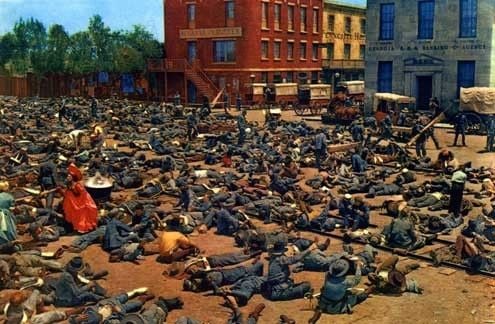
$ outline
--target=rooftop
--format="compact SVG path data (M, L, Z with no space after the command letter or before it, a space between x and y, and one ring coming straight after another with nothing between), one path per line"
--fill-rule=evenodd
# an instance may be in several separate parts
M337 6L347 7L351 8L358 9L366 10L366 6L359 5L350 3L344 1L334 0L324 0L325 5L326 4L339 5Z

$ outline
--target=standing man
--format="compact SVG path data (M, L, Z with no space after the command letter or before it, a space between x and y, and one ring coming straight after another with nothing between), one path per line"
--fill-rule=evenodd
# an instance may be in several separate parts
M242 99L239 93L237 93L236 100L236 109L239 111L241 111Z
M452 175L452 183L450 195L449 213L453 213L455 217L458 217L461 211L462 205L464 187L466 182L467 176L460 168Z
M461 135L462 137L462 146L466 146L465 141L465 132L468 125L467 124L467 119L465 115L461 113L457 117L455 123L455 137L453 146L457 146L457 144L458 136Z
M246 119L246 110L242 110L241 114L238 115L237 119L237 123L239 134L238 142L238 146L242 146L244 143L246 135L246 128L247 124Z
M229 100L230 100L229 96L227 92L224 92L223 100L224 102L224 110L225 114L228 114L230 110L230 104Z
M268 107L268 103L270 99L272 92L270 88L271 87L266 87L265 91L264 92L264 103L266 107Z
M180 105L181 103L181 97L179 91L176 91L176 92L174 96L174 106L176 107Z
M204 118L208 117L211 113L211 108L208 97L207 96L203 96L203 102L202 106L200 110L200 118L204 119Z
M63 119L67 119L67 111L66 102L66 98L63 98L62 103L61 101L61 106L58 113L59 122L62 126L63 124Z
M91 117L93 118L97 118L97 115L98 103L97 99L93 96L92 98L91 96L91 105L90 103Z
M413 137L419 134L420 134L417 139L415 144L416 154L418 158L424 157L427 156L426 151L427 131L422 132L424 129L424 127L420 121L421 120L418 120L412 130L412 135Z
M495 129L495 116L491 115L493 116L490 116L487 126L487 150L488 152L492 152L494 151L494 147Z
M392 120L389 114L387 114L387 116L381 121L380 125L381 133L376 143L378 143L383 139L389 140L392 136Z
M187 117L187 130L188 140L191 141L197 137L198 133L198 131L197 126L198 122L195 109L193 109L189 115Z
M429 107L430 111L434 113L434 117L438 116L441 113L440 108L439 101L437 97L433 97L435 98L430 98L429 105Z
M326 156L327 148L327 138L323 128L321 128L315 138L315 147L316 167L317 167L320 172L321 170L321 160Z

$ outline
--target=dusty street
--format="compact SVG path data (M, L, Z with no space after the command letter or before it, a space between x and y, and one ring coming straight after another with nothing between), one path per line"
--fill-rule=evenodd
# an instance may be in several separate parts
M435 268L426 263L421 263L421 268L408 275L420 283L424 290L423 295L405 294L399 297L374 296L355 308L353 315L331 316L323 316L319 323L453 323L495 323L495 280L480 276L470 276L459 270L442 274L447 268ZM186 301L184 308L170 314L167 322L172 323L183 314L214 324L224 323L228 317L228 309L222 306L222 297L206 296L182 291L182 281L167 278L161 275L166 266L156 263L154 257L148 257L138 265L130 263L107 263L108 255L98 246L92 246L82 253L83 257L98 270L105 269L111 273L101 284L113 294L142 286L149 287L152 293L169 297L180 296ZM268 302L257 294L244 310L247 314L258 302L264 302L267 306L258 323L277 323L279 316L284 313L299 323L306 323L311 316L309 300L301 300L286 302ZM478 154L484 147L485 137L469 136L467 140L468 147L451 148L462 162L472 161L474 166L491 166L495 161L495 154ZM233 238L215 235L213 229L204 235L194 234L191 238L205 250L206 255L235 251ZM317 292L320 288L325 274L304 272L294 276L296 281L309 280ZM452 145L453 134L446 130L437 130L437 135L443 148ZM391 219L374 211L371 217L371 223L379 225L386 224ZM263 117L260 111L249 111L248 121L262 121ZM162 209L171 210L173 200L162 196ZM341 251L341 242L333 239L329 251ZM51 245L46 250L53 250L62 244L67 244L72 238L65 238L61 241ZM291 112L283 112L283 118L287 120L299 119ZM428 154L432 157L437 156L432 144L428 142ZM303 169L306 179L317 172L313 169ZM382 200L367 200L372 205L380 204ZM458 230L444 239L454 240ZM475 209L469 216L474 218L480 210ZM68 252L64 257L64 261L69 259L74 255ZM310 233L303 233L302 236L310 238L315 236ZM418 253L427 253L431 247L426 247ZM406 258L401 258L402 263L414 262ZM354 245L357 251L363 246ZM265 226L260 222L256 221L258 226ZM317 127L319 122L310 122Z

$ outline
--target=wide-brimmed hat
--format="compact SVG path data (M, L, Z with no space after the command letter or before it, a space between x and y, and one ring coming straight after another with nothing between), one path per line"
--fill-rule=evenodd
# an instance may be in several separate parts
M400 288L404 288L406 284L406 278L404 274L394 269L395 270L391 270L388 274L388 282L395 287Z
M277 241L279 242L276 242L271 246L268 248L268 252L271 254L276 255L280 255L284 253L288 250L285 242L281 241Z
M343 259L339 259L330 265L329 270L329 274L334 277L342 277L346 275L349 270L350 266L349 262L347 260Z
M82 258L78 256L73 258L72 258L66 266L66 270L70 272L80 272L84 267L84 263Z
M144 324L148 322L139 314L126 314L122 320L119 322L122 324Z

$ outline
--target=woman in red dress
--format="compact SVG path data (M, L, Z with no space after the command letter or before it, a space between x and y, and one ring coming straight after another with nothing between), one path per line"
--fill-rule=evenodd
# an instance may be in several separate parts
M66 221L73 225L74 230L80 233L84 233L89 232L95 229L97 225L97 206L92 198L80 182L82 179L82 173L74 164L70 164L68 168L67 187L63 193L64 198L63 201L63 208Z

